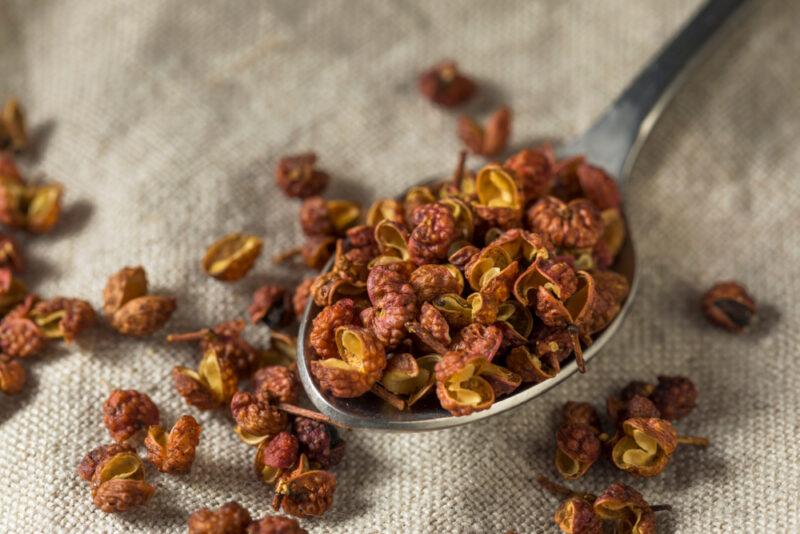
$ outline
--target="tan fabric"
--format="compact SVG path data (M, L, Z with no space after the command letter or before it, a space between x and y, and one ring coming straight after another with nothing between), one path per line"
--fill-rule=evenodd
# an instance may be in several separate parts
M471 109L479 112L505 101L513 108L516 145L579 134L698 5L697 0L459 2L302 1L18 1L0 4L0 96L21 95L41 145L40 158L28 164L67 185L66 213L56 233L24 242L31 267L25 278L43 295L65 294L88 298L99 308L104 278L125 264L144 264L156 291L176 295L180 306L168 329L196 328L244 313L252 290L265 280L296 281L299 273L269 266L268 256L298 240L297 203L285 201L273 184L272 170L280 154L312 148L335 178L329 196L354 195L364 200L393 194L427 175L448 173L455 161L454 115L434 108L416 94L415 77L421 67L453 55L487 88ZM587 372L515 412L460 429L419 435L350 434L333 511L322 520L302 521L311 532L550 532L556 501L535 487L536 473L552 473L554 414L566 399L597 401L632 378L653 379L657 373L686 373L698 382L702 394L697 412L678 425L684 433L709 435L713 444L707 451L679 450L663 477L638 482L600 465L575 487L596 491L617 477L636 484L650 501L675 506L658 521L666 532L791 532L800 529L798 502L798 318L800 115L796 93L800 79L800 3L774 0L758 4L676 98L645 148L626 197L640 256L642 286L627 323ZM270 494L251 473L253 451L236 440L226 413L201 413L187 408L171 387L170 368L194 361L191 348L122 339L101 327L77 348L55 349L29 366L33 382L22 397L0 399L0 527L3 532L183 532L189 512L236 498L257 516L268 513ZM198 416L204 427L197 463L184 477L155 476L159 490L146 508L122 517L97 512L74 468L85 452L108 440L99 408L112 387L135 387L150 394L169 423L185 412ZM761 324L739 338L708 327L697 308L697 293L717 279L740 278L762 304ZM243 229L264 235L267 247L255 271L242 283L226 286L202 276L198 263L206 244L222 233Z

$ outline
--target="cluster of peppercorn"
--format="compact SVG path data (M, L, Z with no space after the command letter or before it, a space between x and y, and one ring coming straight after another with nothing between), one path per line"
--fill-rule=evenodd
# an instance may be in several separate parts
M90 304L84 300L60 297L44 300L29 292L26 286L18 277L26 267L18 239L7 233L0 233L0 313L3 317L0 324L0 392L10 395L21 393L27 381L27 372L20 361L41 353L49 340L61 340L71 344L83 330L95 322L95 314ZM22 231L28 234L42 234L52 230L60 218L63 188L61 184L27 180L20 171L15 158L18 154L24 156L30 145L22 109L16 99L9 99L5 104L0 115L0 222L11 231Z
M196 370L180 367L173 369L175 388L188 404L202 411L229 406L235 425L234 431L244 443L255 447L254 464L256 475L274 489L273 508L301 517L322 516L332 505L336 482L336 476L327 470L342 461L346 445L327 417L297 405L302 390L296 375L295 356L296 348L294 338L276 332L272 332L272 348L261 352L243 339L244 321L230 321L209 329L167 336L170 342L198 342L203 355ZM239 390L246 381L250 382L253 391Z
M510 394L523 383L537 383L557 375L564 360L574 354L580 371L584 371L582 349L616 317L628 293L628 280L609 269L626 238L617 186L607 174L578 157L558 162L550 146L519 151L502 164L488 164L475 175L465 169L464 152L450 181L410 189L401 200L381 199L373 203L361 223L359 205L312 196L304 201L300 214L301 224L310 240L325 237L325 253L318 246L308 266L319 269L333 254L332 269L303 284L292 300L302 306L308 294L322 310L313 320L309 340L315 356L309 367L322 389L337 397L356 397L369 392L404 410L435 390L442 406L456 416L489 408L497 397ZM251 314L279 323L288 308L286 296L264 290L255 297ZM312 180L313 166L296 175L296 180ZM287 183L285 165L278 165L278 185Z
M657 384L635 381L630 383L617 394L608 398L606 404L608 419L613 428L611 436L603 431L598 413L591 404L583 402L569 402L565 404L562 415L562 422L556 434L556 445L555 466L561 476L567 479L581 478L601 456L605 448L613 464L619 469L639 476L650 477L660 474L667 466L679 444L707 446L708 440L703 438L680 436L673 426L673 422L688 416L695 407L698 393L696 386L690 379L680 376L659 376Z
M280 516L267 516L257 521L252 520L250 513L237 502L232 501L213 511L205 508L196 511L190 515L188 522L188 534L307 534L306 530L302 528L296 520Z
M192 416L186 415L179 418L168 433L160 423L160 412L148 395L135 390L113 390L103 406L103 421L115 443L97 447L88 453L78 466L78 475L89 483L94 504L101 510L108 513L121 513L142 505L155 493L155 487L145 481L144 465L136 449L136 444L143 443L149 461L160 473L179 474L188 472L193 464L202 428Z
M332 506L337 477L328 470L342 460L346 447L331 420L321 414L298 406L302 389L296 374L296 338L280 329L293 326L295 319L305 306L303 285L293 293L283 287L267 284L256 289L248 314L253 325L264 324L271 329L270 348L261 351L244 339L245 320L233 320L194 332L172 334L167 337L168 342L196 342L202 355L196 369L177 366L172 372L176 390L189 405L201 410L229 407L235 424L234 431L244 443L255 447L254 464L256 475L274 490L273 507L299 517L321 516ZM205 271L212 277L228 282L242 279L250 270L261 252L262 242L255 236L232 234L220 239L209 247L202 263Z
M566 534L601 534L604 530L604 522L613 526L613 531L622 534L652 534L656 532L655 512L672 509L669 505L649 505L637 490L620 482L614 482L598 495L573 490L540 476L538 481L544 489L563 499L554 514L555 524Z
M616 468L640 477L653 477L663 472L680 444L708 447L708 439L699 437L680 436L672 423L689 415L696 405L698 390L690 379L680 376L659 376L657 384L635 381L628 384L616 395L607 398L606 408L611 434L604 431L599 414L590 403L567 401L562 411L562 420L556 434L555 468L563 479L579 479L603 456L608 457ZM655 532L655 521L652 510L634 489L619 483L614 483L598 498L591 495L572 492L540 476L540 482L546 488L566 498L555 514L555 521L563 531L569 534L581 534L601 532L601 519L618 521L616 531L634 534ZM618 502L614 505L604 504L603 496Z

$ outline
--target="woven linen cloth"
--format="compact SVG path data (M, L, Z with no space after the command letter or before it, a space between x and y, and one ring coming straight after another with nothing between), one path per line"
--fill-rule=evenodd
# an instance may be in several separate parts
M21 163L29 173L43 172L66 185L64 218L50 235L22 238L31 269L23 277L39 294L86 297L99 309L105 279L124 265L145 265L154 292L176 296L179 308L165 330L149 340L126 339L99 325L74 347L54 347L27 364L32 380L21 396L0 398L0 532L184 532L190 512L236 499L258 517L270 512L271 492L252 473L253 450L237 440L225 410L202 413L185 405L173 388L170 369L195 362L194 347L166 345L163 335L243 316L254 288L268 281L294 284L301 276L297 269L272 267L269 256L300 241L297 201L286 200L274 184L273 169L280 155L312 149L333 177L328 198L392 196L420 178L451 173L458 149L454 113L435 108L416 93L417 72L441 58L453 57L480 82L481 94L466 110L481 118L502 102L514 109L513 147L578 135L697 8L698 0L529 1L486 2L238 0L234 2L4 0L0 6L0 97L20 96L38 149ZM628 319L587 371L518 410L460 428L424 434L348 433L346 461L334 470L339 480L333 509L323 518L300 522L312 533L451 533L552 532L556 499L537 488L536 474L553 474L554 437L560 406L568 399L594 401L601 410L606 396L632 379L654 380L657 374L687 374L701 390L697 410L677 425L681 433L710 436L709 449L681 448L661 477L637 480L600 463L573 487L598 492L616 477L639 488L651 503L669 503L675 510L658 515L660 532L791 532L799 530L798 489L800 395L798 385L800 234L800 106L796 97L800 78L800 2L756 1L676 97L645 146L624 196L636 240L642 283ZM87 486L74 471L85 452L111 440L102 424L101 405L114 387L135 388L151 395L167 425L186 412L198 417L204 429L192 473L173 477L147 471L159 488L147 506L120 516L96 511ZM698 296L716 280L731 278L742 280L760 304L760 322L738 337L707 325L698 307ZM240 283L224 284L205 277L198 265L206 246L218 236L242 229L265 237L265 249L254 271Z

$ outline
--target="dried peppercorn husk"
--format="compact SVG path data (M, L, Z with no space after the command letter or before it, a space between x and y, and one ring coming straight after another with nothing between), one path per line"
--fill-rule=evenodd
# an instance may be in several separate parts
M557 448L555 458L555 466L561 476L566 479L577 479L584 475L593 464L599 459L602 448L602 444L599 438L597 429L589 425L578 422L565 422L558 430L556 436Z
M462 293L464 286L464 278L460 271L454 266L450 264L426 264L415 269L410 276L409 281L415 292L419 302L429 302L433 300L438 296L450 293L458 294Z
M457 106L469 100L476 91L476 85L459 71L457 63L451 60L444 60L421 73L418 80L418 86L420 93L431 101L442 106L449 107Z
M406 395L420 389L421 385L427 382L427 377L419 366L415 357L409 353L392 354L387 359L387 365L380 382L386 389L395 394L402 395Z
M248 377L256 367L264 360L264 356L252 346L242 337L246 326L243 320L235 320L221 323L212 328L206 328L193 332L167 335L167 342L199 342L202 353L205 354L210 351L215 352L218 358L233 367L239 377Z
M343 459L346 449L346 442L342 440L335 427L305 417L299 416L294 419L293 430L298 440L301 452L312 462L318 464L325 469L338 465Z
M625 221L619 209L608 209L601 212L601 217L604 229L600 239L595 246L603 245L602 251L608 256L603 262L595 260L601 268L606 268L610 266L619 253L626 240L627 234L627 229Z
M654 512L639 492L632 488L619 482L615 482L603 491L595 500L593 506L595 514L602 519L616 522L616 531L633 534L654 534L656 529Z
M121 334L140 337L150 335L163 327L177 307L176 299L172 297L153 295L146 295L132 299L115 312L110 321L112 327Z
M616 183L603 169L585 163L578 166L576 170L578 181L584 196L596 207L602 211L610 209L619 209L621 202L621 195L618 187Z
M450 326L442 313L430 303L426 302L422 305L419 318L419 322L423 328L431 334L431 336L444 346L449 346L452 341L450 333ZM426 347L431 350L435 350L435 347ZM424 340L421 340L423 344L424 346Z
M255 521L247 527L247 534L308 534L306 530L300 527L299 523L295 520L287 517L277 516L267 516L258 521Z
M367 287L365 282L357 281L353 281L343 277L338 272L332 271L323 274L315 278L310 287L310 291L315 303L319 306L330 306L342 299L347 300L363 295L366 291Z
M244 534L247 528L252 522L249 512L238 503L234 501L225 504L216 510L212 511L207 508L202 508L192 513L188 519L188 530L189 534Z
M629 281L618 273L611 271L600 271L593 274L596 287L596 298L592 305L590 320L580 325L584 334L594 334L604 329L618 315L623 303L627 297L630 289Z
M252 377L253 385L256 396L260 401L268 403L286 403L293 404L297 402L299 395L299 391L301 387L298 381L294 370L282 365L270 365L257 370Z
M407 226L412 226L413 218L413 214L418 207L432 203L437 200L436 196L433 192L430 187L424 186L413 186L408 189L404 197L403 203L404 213L404 219Z
M25 218L25 227L28 231L41 234L49 232L57 223L59 219L61 211L61 200L63 196L63 185L56 183L47 184L32 186L28 187L26 191L27 202Z
M542 235L519 228L514 228L503 231L499 228L495 228L486 233L487 246L500 248L506 252L510 260L521 260L527 262L535 262L539 260L546 260L555 256L553 245ZM494 232L498 233L494 237Z
M39 353L44 346L46 338L40 327L29 317L29 311L35 301L35 296L30 295L23 303L18 305L7 314L0 323L0 349L6 354L13 357L26 358Z
M31 319L37 324L46 338L60 338L69 343L75 340L78 334L86 328L94 324L96 318L94 310L88 302L83 300L60 297L38 302L34 305L29 314Z
M286 431L282 431L267 440L262 448L261 445L257 453L259 463L267 467L277 470L284 470L292 468L298 460L299 454L299 443L297 438L291 433Z
M503 347L516 346L527 343L533 329L533 319L532 315L528 309L520 303L514 300L509 300L499 305L496 321L496 326L501 329L503 336Z
M223 281L235 281L244 277L252 268L261 252L262 246L262 240L256 236L234 233L225 236L211 244L208 248L202 262L202 267L208 275Z
M473 315L472 306L467 300L457 294L451 293L434 298L431 303L443 316L452 328L461 328L471 324Z
M273 436L266 436L265 438L252 444L257 444L256 453L254 457L254 469L258 478L267 485L274 485L285 471L285 469L278 468L267 464L265 461L265 453L272 437Z
M0 268L10 270L16 272L20 272L24 270L25 264L20 247L17 243L10 235L4 234L0 234ZM8 284L4 284L5 290L8 290Z
M601 519L595 514L593 507L593 503L585 498L575 496L568 498L561 502L554 515L554 520L557 526L566 534L602 534L603 531Z
M448 251L448 259L449 263L455 266L463 273L475 256L480 253L480 249L474 245L462 240L460 240L453 243Z
M555 176L555 154L551 144L545 144L540 147L524 149L512 155L504 162L503 167L514 177L523 196L526 204L548 194L552 187Z
M465 277L471 288L477 291L484 289L492 279L500 275L507 267L513 263L513 259L504 248L489 245L476 254L465 268Z
M336 344L336 330L342 326L355 324L355 302L350 299L342 299L326 307L313 319L309 338L309 342L318 358L325 359L338 358L338 348Z
M14 395L19 393L23 390L27 380L27 374L24 367L16 360L5 354L0 353L0 392L9 395Z
M258 364L260 367L269 366L292 366L296 365L297 353L297 338L278 332L271 332L270 347L266 350L258 353Z
M576 271L566 262L538 258L535 262L530 265L523 273L518 276L514 283L513 292L517 300L525 306L529 306L538 302L541 288L551 293L559 300L565 301L575 294L578 287L578 279Z
M405 262L396 262L391 264L375 266L370 270L367 282L367 290L370 301L373 306L371 310L365 310L361 317L364 325L372 330L382 344L388 348L397 346L405 337L407 333L405 326L406 322L414 320L418 314L417 298L413 287L410 283L410 278L412 271L412 265Z
M291 472L281 476L276 485L273 503L273 508L277 511L282 508L284 512L300 517L320 517L332 507L336 484L336 476L328 471L311 469L305 455L301 455L297 466Z
M112 391L103 406L103 417L104 423L112 438L118 442L123 442L131 438L140 431L152 425L157 425L160 420L159 410L147 394L134 390L123 390L117 389Z
M148 291L148 283L145 270L140 266L134 267L125 267L113 275L109 278L103 292L103 312L109 318L124 305L128 302L136 298L146 295Z
M564 405L562 411L562 421L566 423L577 423L586 425L593 428L599 433L601 428L599 414L592 404L585 402L567 401Z
M414 210L410 221L413 225L408 240L408 250L411 261L418 265L434 262L446 258L451 243L457 239L458 233L456 222L450 209L439 201L421 206Z
M296 318L301 318L305 312L308 303L311 295L311 288L315 280L315 277L310 277L303 280L294 290L292 297L293 310Z
M716 284L704 294L702 301L703 312L711 323L734 333L739 333L749 326L756 316L756 302L748 293L745 287L734 281L727 281Z
M28 146L28 139L24 115L22 108L16 98L10 98L5 102L0 119L0 149L8 148L14 151L22 151Z
M121 513L142 505L150 498L155 491L155 487L145 482L142 461L135 452L126 451L110 455L98 463L94 471L91 482L93 501L96 507L107 513Z
M475 215L469 203L457 197L447 197L438 201L443 205L449 209L454 220L458 239L470 241L473 237L475 226Z
M239 392L233 395L230 405L232 415L237 424L235 431L245 443L254 445L279 433L286 428L288 421L286 413L261 400L257 396L247 392Z
M231 364L220 358L216 351L207 349L196 371L182 366L175 367L172 372L173 380L177 391L187 403L201 410L209 410L228 403L237 390L238 382L236 370Z
M495 402L495 393L490 383L480 376L482 368L489 362L479 355L472 355L461 352L448 352L442 355L442 360L436 364L435 369L437 385L436 391L442 407L455 416L462 416L487 409Z
M14 156L11 151L0 149L0 182L6 182L6 181L14 183L22 184L23 182L22 176L16 164Z
M335 332L335 340L337 348L337 357L312 361L310 365L311 373L317 380L323 390L328 391L335 397L356 397L366 393L381 376L382 372L386 365L386 359L383 346L372 331L362 327L346 326L339 326Z
M410 254L408 248L408 233L403 225L394 221L388 219L379 222L375 227L375 240L382 255L391 257L395 257L405 261L410 260Z
M268 284L260 287L254 292L251 305L248 310L252 324L262 321L271 328L277 328L289 324L294 318L293 311L294 309L290 293L283 288L278 286Z
M476 178L476 190L477 200L474 204L474 208L477 215L489 224L504 229L512 228L521 226L522 199L514 178L499 166L492 163L480 170Z
M607 400L607 411L610 420L619 426L628 419L633 418L662 418L661 413L649 398L637 394L626 400L621 400L615 397L609 397Z
M615 443L612 450L612 461L618 468L640 476L649 477L656 476L665 469L678 444L677 433L669 421L656 418L631 418L624 421L622 425L623 435Z
M191 415L185 415L179 418L168 434L161 425L150 426L144 442L150 462L161 472L170 473L184 473L190 470L195 457L195 451L200 439L201 427Z
M85 455L81 461L77 469L78 475L87 482L91 482L98 466L107 459L120 453L125 452L135 454L135 449L132 445L125 443L113 443L108 445L104 445L97 447Z
M303 263L309 268L315 270L321 270L328 262L335 251L336 243L336 238L332 236L322 235L309 236L302 246L290 249L276 256L273 260L276 263L281 263L298 255L302 257Z
M603 234L603 221L600 215L600 211L588 200L581 198L573 200L568 203L549 195L539 200L529 208L526 215L529 229L542 234L557 246L570 249L575 248L593 247Z
M505 148L511 133L511 110L506 106L502 106L489 117L484 128L469 116L461 116L458 121L457 134L467 149L476 154L488 157L497 155Z
M380 223L384 221L389 221L398 224L402 227L405 225L405 221L403 205L401 202L393 199L377 199L370 207L367 213L366 222L367 226L376 227Z
M503 336L499 328L493 325L486 326L478 323L471 323L459 331L454 338L452 343L450 349L454 351L459 351L474 355L479 355L491 362L500 348Z
M509 369L521 376L523 382L527 383L531 382L538 383L556 376L560 370L560 365L559 360L550 353L541 356L531 352L528 346L519 346L513 348L506 358L506 364Z
M346 200L326 200L317 196L305 198L300 211L300 221L303 232L308 236L331 235L343 235L346 230L356 224L361 214L361 210L358 203Z
M61 210L61 201L63 194L63 186L55 182L35 185L27 185L14 178L0 177L0 222L12 227L24 229L34 233L45 233L51 230L58 221Z
M330 179L328 174L315 168L317 156L312 152L284 157L278 163L275 173L277 184L288 197L305 198L321 194L325 189Z
M662 376L657 377L658 383L650 396L650 399L659 411L662 417L671 421L680 419L690 414L696 406L698 391L695 385L689 378L681 376Z

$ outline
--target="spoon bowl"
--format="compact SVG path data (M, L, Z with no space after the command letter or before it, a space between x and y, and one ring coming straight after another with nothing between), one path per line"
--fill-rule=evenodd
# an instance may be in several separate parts
M682 79L688 65L694 63L709 39L737 9L744 0L712 0L706 4L642 72L589 130L573 142L559 149L559 157L584 153L590 163L603 167L616 178L621 188L626 182L639 150L665 105ZM298 369L302 384L312 404L321 412L335 421L351 427L387 431L417 431L443 429L477 421L517 407L560 384L579 369L573 356L565 362L556 376L537 384L524 384L512 394L497 401L488 409L457 418L439 406L435 395L430 395L410 409L399 411L371 394L356 398L337 398L320 391L310 372L308 363L313 356L308 339L312 320L322 310L311 299L301 320L298 341ZM639 282L634 241L626 220L627 237L611 269L625 276L630 285L629 293L617 316L583 353L587 365L619 329L633 301ZM324 273L332 268L332 259L325 268Z

